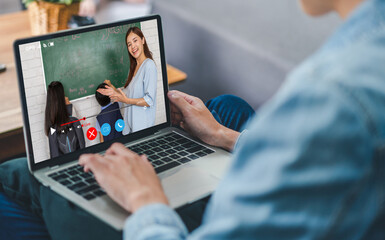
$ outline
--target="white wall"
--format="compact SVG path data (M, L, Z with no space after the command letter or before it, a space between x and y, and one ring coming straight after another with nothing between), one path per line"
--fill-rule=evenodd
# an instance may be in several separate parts
M44 132L44 118L46 102L46 94L41 51L39 42L20 46L20 50L25 88L27 100L28 114L32 138L32 143L35 161L37 163L49 159L49 150L48 139ZM157 31L156 20L152 20L141 23L141 28L146 39L150 50L153 54L153 57L158 70L157 103L156 120L155 125L166 121L165 108L165 104L163 96L163 84L161 68L159 41ZM91 96L72 101L75 110L74 115L79 118L96 115L100 112L100 106L93 95ZM84 126L83 130L86 142L86 146L90 146L91 142L86 137L86 132L89 127L94 127L96 122L96 117L82 121ZM99 143L99 136L92 143L93 144Z

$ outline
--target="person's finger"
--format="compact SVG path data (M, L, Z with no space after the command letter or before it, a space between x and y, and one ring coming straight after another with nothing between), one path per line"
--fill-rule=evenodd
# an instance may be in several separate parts
M118 91L121 95L125 95L123 91L119 88L117 89Z
M80 156L79 161L79 165L83 166L85 172L91 171L95 174L100 173L98 172L104 171L105 168L106 170L106 162L104 161L102 156L97 154L84 154Z
M177 90L172 90L167 93L173 95L175 93L179 95L185 99L188 103L193 104L195 103L197 98L193 96Z
M172 122L174 125L179 124L179 122L183 120L183 116L179 113L171 113L171 118Z
M106 95L106 89L98 89L97 91L102 94L105 95Z
M172 104L185 116L191 109L191 104L186 101L179 93L173 91L168 93L168 96Z
M170 105L170 110L172 114L175 114L182 115L181 111L172 103Z
M125 155L125 156L133 158L137 156L138 155L134 152L133 152L124 146L123 144L119 143L113 143L108 150L109 150L109 153L115 155Z

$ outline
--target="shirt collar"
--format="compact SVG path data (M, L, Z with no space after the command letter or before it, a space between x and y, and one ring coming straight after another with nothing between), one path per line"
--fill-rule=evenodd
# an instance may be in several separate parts
M101 106L101 110L103 110L107 108L114 103L112 102L111 102L105 106Z
M343 48L351 44L365 39L376 33L381 32L385 32L385 0L366 0L354 10L345 22L333 35L329 40L323 47L320 51L327 50L333 50Z

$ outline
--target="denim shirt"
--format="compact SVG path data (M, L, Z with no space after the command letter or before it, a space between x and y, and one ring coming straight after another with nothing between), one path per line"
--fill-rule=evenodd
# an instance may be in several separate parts
M289 75L288 79L277 93L258 113L248 127L248 131L240 136L233 158L232 166L213 195L205 212L202 225L190 234L177 214L170 207L160 204L154 204L143 207L126 220L124 232L124 239L385 239L385 0L367 0L362 3L342 26L320 50Z

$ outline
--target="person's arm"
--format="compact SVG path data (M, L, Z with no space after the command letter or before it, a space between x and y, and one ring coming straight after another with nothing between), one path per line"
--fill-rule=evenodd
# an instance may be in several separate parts
M158 79L157 73L157 69L155 63L151 60L146 61L145 69L143 83L144 96L143 98L146 103L149 107L153 107L156 101L157 87L157 77Z
M146 107L150 107L150 106L145 99L146 98L130 98L126 97L124 93L119 89L117 90L121 92L120 93L122 97L117 99L116 100L112 98L115 101L126 103L126 104L131 105Z
M259 118L249 130L249 134L241 142L230 170L216 190L206 211L202 226L193 232L191 239L227 239L235 236L239 239L283 239L287 238L296 239L307 238L338 239L344 237L350 238L362 234L361 230L366 228L359 222L346 219L361 219L363 215L374 221L376 211L356 211L376 198L376 185L368 178L373 169L373 138L363 117L365 113L355 101L333 90L336 86L326 88L312 81L307 87L300 88L288 96L281 94L260 112ZM183 224L173 210L162 199L161 187L144 156L127 155L128 150L122 145L114 145L115 149L119 147L126 158L110 151L111 157L106 161L99 155L82 155L79 163L85 166L86 171L91 170L100 184L114 200L134 213L128 219L125 226L125 239L184 239L189 237ZM110 166L114 161L121 167ZM375 210L381 207L371 205ZM120 177L117 172L126 174ZM343 228L351 230L340 232Z
M97 91L104 95L109 96L112 101L114 102L118 102L125 103L129 105L144 106L149 107L149 106L145 100L144 98L128 98L125 94L120 88L116 89L116 91L112 88L108 86L106 86L106 89L98 89Z

